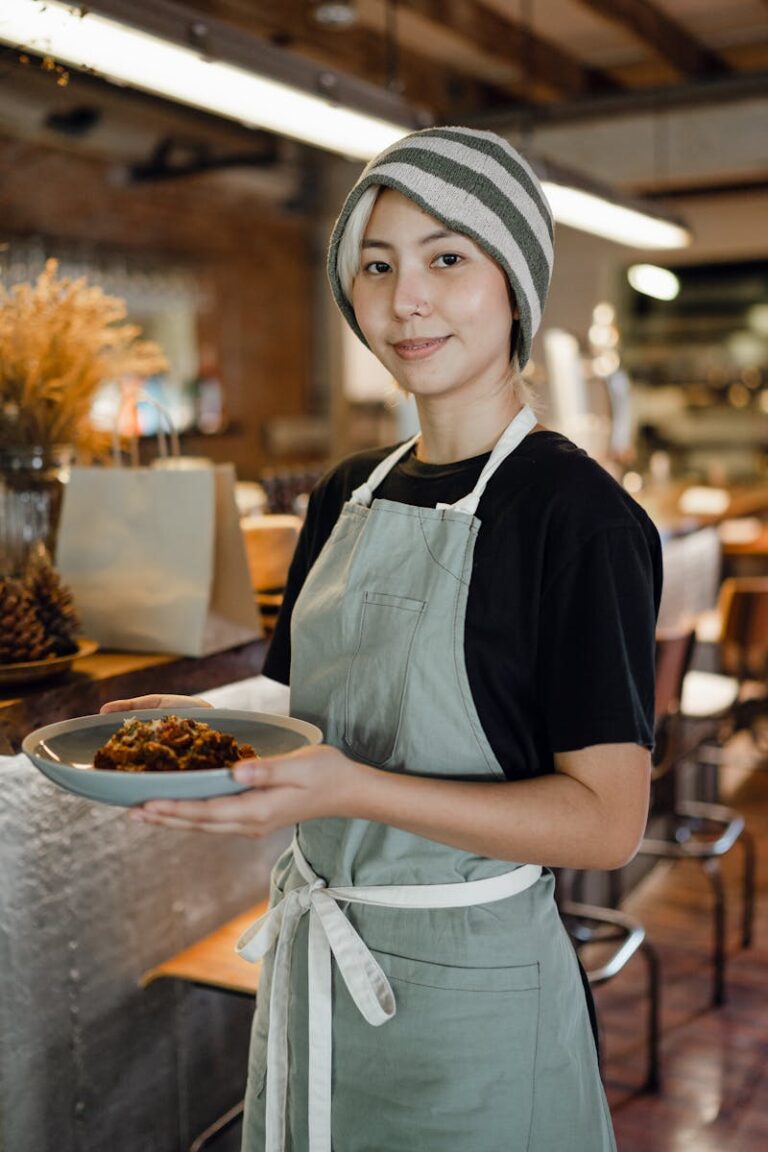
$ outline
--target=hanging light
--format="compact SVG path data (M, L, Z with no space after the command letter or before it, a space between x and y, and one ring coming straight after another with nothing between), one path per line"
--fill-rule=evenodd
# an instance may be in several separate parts
M184 103L251 126L266 129L350 157L366 160L418 125L413 111L398 95L352 77L335 74L216 21L190 23L188 12L178 4L139 5L120 0L99 0L82 9L54 0L16 0L0 9L0 41L99 75L106 79Z
M687 246L690 242L689 234L680 226L632 208L625 207L611 199L596 196L579 188L543 181L543 187L558 222L634 248L671 249Z
M627 278L631 286L638 292L660 300L669 301L676 298L680 290L680 282L677 276L671 271L665 268L649 264L635 264L628 269Z
M347 28L352 26L357 22L358 16L355 3L350 0L346 2L328 2L328 0L311 0L311 10L314 20L319 24L339 28Z
M691 239L690 232L680 220L658 209L647 201L623 195L620 191L596 181L578 172L539 156L525 153L539 177L557 222L633 248L648 249L673 249L687 246Z
M14 0L0 9L0 41L82 70L258 128L278 133L345 156L366 160L426 121L396 93L395 85L383 89L351 76L332 72L215 20L191 22L187 9L169 0L139 5L128 0L97 0L82 9L56 0ZM635 248L677 248L691 242L689 233L682 224L640 201L630 201L611 189L598 186L582 176L542 160L534 161L557 221Z

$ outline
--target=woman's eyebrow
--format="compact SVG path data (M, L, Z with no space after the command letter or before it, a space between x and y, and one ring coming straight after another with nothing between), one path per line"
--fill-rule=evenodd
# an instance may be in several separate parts
M438 230L422 238L418 244L423 245L437 240L455 237L460 234L445 230ZM362 248L381 248L391 250L395 247L388 242L372 238L362 240Z

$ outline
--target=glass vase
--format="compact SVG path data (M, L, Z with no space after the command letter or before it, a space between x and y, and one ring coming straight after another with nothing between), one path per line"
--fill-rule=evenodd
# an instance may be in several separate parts
M38 544L43 544L52 558L55 557L56 538L64 488L74 456L74 451L70 446L56 445L48 448L36 447L0 448L0 576L19 576L23 574L30 551Z

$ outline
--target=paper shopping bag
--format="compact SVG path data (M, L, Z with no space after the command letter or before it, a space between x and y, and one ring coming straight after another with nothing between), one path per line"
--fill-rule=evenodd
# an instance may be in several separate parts
M219 651L262 636L262 628L250 585L246 555L234 495L234 469L231 465L179 469L74 467L65 491L58 536L57 567L72 590L85 634L104 647L135 651L168 652L197 656Z

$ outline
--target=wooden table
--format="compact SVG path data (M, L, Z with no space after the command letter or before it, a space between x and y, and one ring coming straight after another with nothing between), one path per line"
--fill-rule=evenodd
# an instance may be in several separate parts
M156 691L194 695L211 688L257 675L261 672L267 648L267 641L257 640L233 649L200 658L181 657L164 654L129 653L104 651L77 660L71 671L56 679L31 685L27 688L10 688L0 695L0 743L7 751L19 751L22 738L35 728L76 716L97 713L102 704L112 699L129 698Z
M143 988L162 978L178 979L201 986L232 993L256 996L261 970L261 963L252 963L241 958L235 951L236 942L249 926L266 913L269 901L265 900L248 909L189 947L155 966L143 974L140 983Z
M727 505L722 512L710 513L702 512L688 513L680 511L680 499L688 489L704 485L695 485L689 481L676 480L661 484L651 484L633 496L652 519L662 535L668 537L688 534L703 527L720 524L725 520L746 517L768 515L768 483L740 484L723 486L729 498Z

